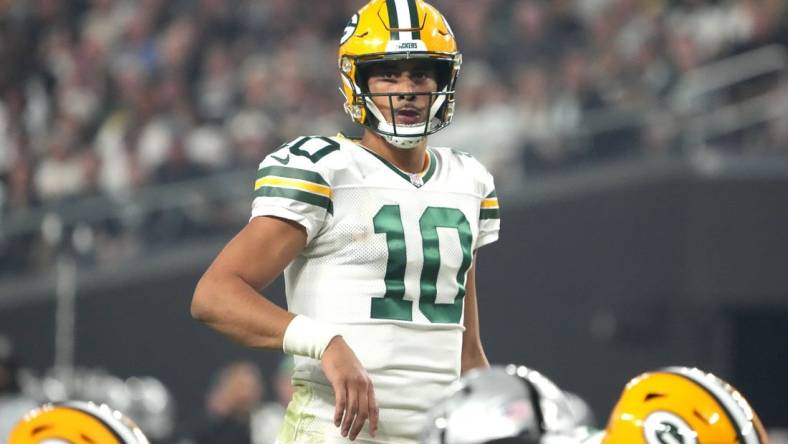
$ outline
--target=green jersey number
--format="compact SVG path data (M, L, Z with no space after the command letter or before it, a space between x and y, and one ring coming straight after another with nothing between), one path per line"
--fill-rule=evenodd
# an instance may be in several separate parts
M465 276L471 264L472 256L472 234L469 222L462 212L455 208L427 207L419 220L424 262L420 280L419 310L433 323L459 323L462 316L462 301L465 295ZM404 299L405 289L405 272L407 263L405 237L399 205L384 205L373 218L374 232L386 234L388 257L385 275L385 293L383 298L373 298L371 308L371 317L377 319L387 319L412 321L412 301ZM456 277L458 291L452 303L436 303L437 284L441 261L438 228L457 229L462 255L462 261Z

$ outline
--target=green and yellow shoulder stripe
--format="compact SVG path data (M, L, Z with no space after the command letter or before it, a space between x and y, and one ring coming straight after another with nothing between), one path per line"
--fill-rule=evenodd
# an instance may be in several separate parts
M257 174L254 188L256 197L270 197L285 198L323 208L329 213L333 215L332 191L328 183L318 172L285 166L267 166L259 169Z
M493 190L481 201L480 208L480 220L491 219L499 219L500 217L498 200L496 192Z

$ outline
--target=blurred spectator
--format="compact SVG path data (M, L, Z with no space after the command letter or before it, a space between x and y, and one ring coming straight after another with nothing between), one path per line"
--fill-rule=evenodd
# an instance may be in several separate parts
M64 123L64 128L53 134L50 139L48 151L34 173L33 181L37 196L43 201L54 201L89 193L93 188L93 178L95 174L95 163L92 153L82 151L78 145L78 137L75 133L79 131L69 123Z
M517 126L521 131L519 139L523 147L525 169L530 173L553 169L567 159L569 154L559 138L563 131L570 131L577 122L576 118L561 112L550 99L548 85L548 78L544 70L538 67L522 66L517 76L515 89L520 105L517 113L518 119Z
M711 58L727 46L732 46L741 42L752 36L755 26L755 19L758 13L752 10L760 8L753 2L711 2L696 1L680 3L668 13L668 24L673 34L685 36L692 41L693 45L704 58Z
M37 406L36 401L22 392L18 381L19 363L13 349L13 344L7 336L0 335L0 442L7 442L11 430L16 423L28 412Z
M219 171L225 168L229 164L230 160L229 144L222 127L206 125L193 129L185 142L186 155L190 160L204 169L210 171Z
M15 157L10 163L8 170L6 172L6 178L7 187L5 191L3 200L6 207L12 210L21 210L26 209L36 204L38 200L36 196L32 193L32 178L31 161L27 155L19 153Z
M249 362L234 362L221 369L216 380L209 389L206 401L206 410L208 422L207 428L199 433L196 440L197 444L253 444L252 435L251 420L253 412L259 407L263 393L262 377L257 367Z
M227 122L226 131L231 139L230 143L237 148L237 162L243 165L257 165L265 155L272 151L275 146L273 143L273 124L270 120L263 112L250 109L240 112Z
M232 69L230 57L227 46L216 43L207 49L205 58L203 62L202 75L197 88L197 93L200 114L203 119L210 122L219 122L228 116L235 107L236 93L236 76Z
M788 76L782 80L779 91L774 95L771 110L772 114L777 117L771 124L768 132L769 142L765 146L776 151L788 152Z

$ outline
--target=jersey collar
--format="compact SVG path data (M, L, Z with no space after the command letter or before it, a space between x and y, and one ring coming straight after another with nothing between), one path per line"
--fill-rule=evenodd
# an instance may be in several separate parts
M420 189L433 176L437 168L437 158L431 149L427 147L425 154L428 163L424 170L418 173L410 173L402 170L377 153L360 144L357 140L349 139L341 133L337 136L351 141L357 146L376 158L398 175L415 187Z

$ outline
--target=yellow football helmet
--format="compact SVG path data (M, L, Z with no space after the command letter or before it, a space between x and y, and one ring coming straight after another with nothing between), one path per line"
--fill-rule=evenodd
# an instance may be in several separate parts
M683 444L767 444L768 440L760 420L743 396L731 386L710 373L684 367L670 367L658 371L646 373L631 380L626 386L609 420L602 444L664 444L668 443Z
M402 148L413 147L427 136L447 126L452 121L455 105L455 85L461 62L461 57L452 31L443 15L432 6L421 0L372 0L353 15L346 27L340 42L338 62L342 83L340 90L345 98L344 108L354 121L382 135L393 144ZM438 92L418 94L430 96L429 114L426 122L414 125L397 125L393 117L385 118L371 98L378 95L393 97L402 93L369 93L364 69L374 62L406 60L407 59L426 59L435 62L438 73Z
M113 410L106 405L99 406L93 403L78 401L72 401L63 403L45 405L28 413L15 427L10 434L9 444L149 444L148 440L135 423L119 412Z

